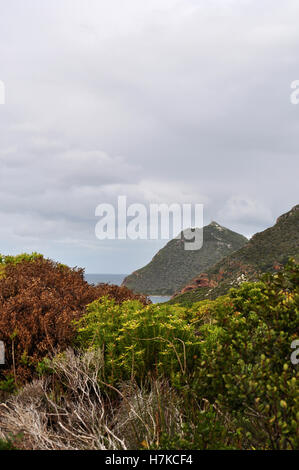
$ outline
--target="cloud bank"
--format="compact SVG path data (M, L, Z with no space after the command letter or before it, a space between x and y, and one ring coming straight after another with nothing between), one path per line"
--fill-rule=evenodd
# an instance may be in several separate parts
M36 0L12 0L1 7L0 28L0 79L5 83L6 103L0 106L0 252L39 251L73 265L86 266L88 272L129 272L145 263L164 242L98 241L95 236L95 207L102 202L114 203L118 195L127 195L130 202L191 202L204 204L206 223L215 220L248 236L274 223L276 217L298 203L298 149L299 107L290 104L291 82L299 78L299 33L297 22L299 7L297 0L276 1L236 0L191 1L161 0L109 0L55 0L40 2Z

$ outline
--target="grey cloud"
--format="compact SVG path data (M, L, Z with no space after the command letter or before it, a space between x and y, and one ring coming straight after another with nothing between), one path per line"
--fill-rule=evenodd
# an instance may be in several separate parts
M297 0L287 0L282 4L277 0L215 0L208 2L201 0L126 0L91 0L67 1L12 0L1 7L0 36L1 80L6 82L7 104L0 107L0 208L2 220L0 239L3 249L39 246L53 256L64 256L75 265L78 259L95 272L98 260L104 263L99 270L132 269L146 262L157 246L149 244L137 245L112 243L105 245L94 238L94 208L101 202L114 202L119 194L126 194L131 202L177 202L186 201L204 203L206 223L214 219L247 235L271 225L277 216L297 203L299 106L292 106L289 99L291 82L298 78L299 32L297 22L299 7ZM15 244L7 243L9 233Z

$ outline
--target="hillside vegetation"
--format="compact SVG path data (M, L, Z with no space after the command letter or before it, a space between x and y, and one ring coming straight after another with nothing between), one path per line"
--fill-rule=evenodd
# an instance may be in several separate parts
M299 335L299 266L293 259L278 273L265 275L257 282L246 282L215 300L205 300L189 306L163 304L151 305L121 289L122 298L105 293L85 306L89 286L83 285L81 273L43 260L30 261L30 268L23 262L5 269L5 277L11 281L1 285L2 301L7 296L5 315L15 321L22 318L25 328L15 335L8 345L16 350L15 365L17 369L23 362L22 352L30 359L24 338L35 336L32 344L43 358L31 369L33 379L23 386L17 382L15 391L0 408L0 448L51 449L299 449L299 366L291 361L292 345ZM55 340L60 352L40 347L55 330L54 322L58 324ZM47 312L54 316L53 323L42 321ZM25 290L31 288L32 303ZM27 317L33 327L25 329ZM23 295L18 296L20 285L24 286ZM32 274L20 281L30 269ZM17 278L14 285L12 267ZM36 300L39 292L41 308Z
M203 228L203 245L201 249L197 250L185 250L182 235L180 239L173 239L157 253L149 264L128 276L124 279L123 284L135 292L151 295L171 295L182 288L189 281L196 275L207 270L211 266L224 257L246 244L248 240L244 236L234 232L221 226L214 222Z
M44 258L39 254L33 253L32 255L0 256L0 339L6 343L6 366L2 373L2 379L6 379L6 384L21 383L31 377L37 363L49 352L59 349L66 349L71 343L74 333L72 321L81 317L85 310L86 305L98 298L105 295L119 303L128 299L139 299L143 304L147 302L145 298L134 294L126 288L106 284L90 285L84 280L84 270L75 268L71 268Z
M177 295L172 301L176 303L190 303L209 298L214 299L218 296L225 294L230 288L238 285L244 281L248 281L257 280L259 275L264 272L273 272L281 268L291 256L299 261L299 205L297 205L288 212L278 218L274 226L254 235L249 242L237 251L229 255L211 267L206 272L204 285L201 285L200 275L188 284L181 295Z

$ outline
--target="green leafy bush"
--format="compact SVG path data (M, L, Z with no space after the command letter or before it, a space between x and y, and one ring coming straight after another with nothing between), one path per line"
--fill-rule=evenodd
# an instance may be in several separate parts
M8 374L6 378L2 380L0 380L0 391L6 392L9 393L13 393L16 389L15 381L13 376L9 374Z
M210 324L215 324L218 313L223 312L224 315L230 315L233 310L234 306L233 301L228 295L219 297L215 300L207 300L196 302L186 308L186 319L195 326L197 325Z
M17 450L12 442L13 441L8 440L4 440L0 439L0 451L15 450Z
M0 264L16 264L25 261L31 262L39 259L43 259L43 255L36 252L32 252L31 254L25 253L19 254L15 256L11 255L4 255L0 254Z
M240 288L231 290L229 295L234 305L229 316L225 310L216 309L216 324L200 327L199 332L202 339L200 354L201 361L194 374L193 386L199 396L204 397L213 402L217 401L222 407L237 416L250 417L252 437L252 441L263 442L264 448L279 449L293 449L299 447L299 370L290 362L291 342L299 336L299 266L291 261L283 271L273 275L265 275L262 281L257 283L244 283ZM211 341L211 335L216 335L215 342Z
M84 348L100 348L104 350L105 358L105 379L111 383L132 378L141 382L149 373L153 373L157 376L161 374L179 382L187 373L193 364L198 343L193 327L184 318L186 311L182 307L166 305L151 305L145 306L137 301L126 301L119 305L112 299L105 297L90 304L87 308L87 313L76 323L78 331L77 340L77 345Z
M224 422L221 422L220 418L211 405L207 410L199 411L196 414L193 420L186 420L182 425L180 431L177 435L173 436L166 432L164 432L160 438L158 445L151 447L154 449L175 450L179 449L188 450L229 450L237 449L237 440L235 435L225 426Z
M4 255L0 254L0 278L5 276L5 270L6 266L11 265L15 265L22 262L30 262L35 261L41 259L43 259L43 255L42 255L38 253L34 252L30 254L25 253L19 254L15 256L11 255Z

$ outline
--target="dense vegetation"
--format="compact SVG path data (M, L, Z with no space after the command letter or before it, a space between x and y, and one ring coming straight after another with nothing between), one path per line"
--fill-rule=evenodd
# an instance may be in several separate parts
M0 256L0 339L6 343L6 365L2 379L2 387L11 388L17 382L21 382L30 378L35 366L47 353L58 349L62 350L71 344L74 333L73 320L81 317L87 304L104 295L114 299L117 303L127 299L139 299L146 304L146 299L134 294L126 288L104 284L96 286L90 285L84 280L83 270L71 268L44 258L40 254L33 253L32 255Z
M246 245L228 256L211 267L207 271L207 278L210 282L210 286L199 287L176 297L172 302L188 304L209 298L214 299L221 295L227 293L230 288L237 286L245 280L250 281L257 280L259 275L264 272L272 272L286 264L289 258L293 257L299 262L299 205L297 205L288 212L279 217L274 226L254 235Z
M200 273L204 272L210 267L226 256L245 245L248 241L244 236L225 228L214 222L203 228L203 245L201 249L197 250L184 250L184 239L174 239L169 242L157 253L149 264L131 274L125 278L124 285L136 292L154 295L171 295L185 286L187 282Z
M291 362L292 342L299 337L299 265L291 260L284 269L274 274L267 274L257 282L245 283L215 300L207 300L188 306L163 304L150 306L133 297L120 302L106 293L90 303L79 316L69 315L68 320L75 333L72 337L72 349L68 348L39 362L37 370L41 378L28 384L7 400L4 408L0 407L0 438L18 436L18 447L49 449L134 449L139 448L162 449L299 449L299 366Z

